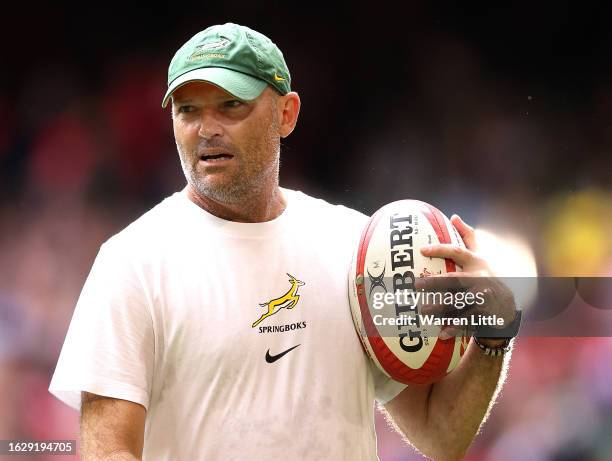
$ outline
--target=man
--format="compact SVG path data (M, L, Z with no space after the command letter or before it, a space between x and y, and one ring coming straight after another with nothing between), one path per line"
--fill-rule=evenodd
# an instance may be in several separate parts
M268 38L246 27L229 24L209 28L195 35L177 51L169 67L168 88L162 106L171 101L174 133L187 187L168 198L102 245L81 295L49 390L81 412L82 455L84 460L244 460L376 460L373 400L381 401L401 431L423 453L436 459L459 459L467 449L495 395L504 358L488 356L472 343L460 367L441 382L428 386L405 386L387 379L369 361L354 330L347 298L346 278L351 257L367 217L357 212L279 187L280 140L294 131L300 107L300 97L290 89L290 75L281 52ZM485 264L470 251L474 246L474 231L456 216L453 221L470 250L442 246L431 248L429 256L451 257L468 272L487 270ZM508 318L513 309L509 302L497 307ZM494 349L504 341L481 340Z

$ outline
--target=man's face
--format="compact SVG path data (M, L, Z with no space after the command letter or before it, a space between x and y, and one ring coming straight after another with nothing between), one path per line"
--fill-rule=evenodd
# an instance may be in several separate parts
M222 203L235 203L243 201L271 184L277 184L280 152L279 119L274 91L268 88L254 101L242 102L214 85L203 82L192 82L174 91L172 109L174 134L183 170L189 184L201 195Z

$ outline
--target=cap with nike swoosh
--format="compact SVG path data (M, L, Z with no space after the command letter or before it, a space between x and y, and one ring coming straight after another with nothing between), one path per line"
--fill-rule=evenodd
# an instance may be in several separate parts
M263 91L268 84L283 95L291 91L291 77L282 53L274 43L264 35L247 27L231 23L209 27L193 36L175 53L168 70L168 88L161 105L165 108L174 91L187 83L195 81L209 82L223 89L238 99L248 101L256 99Z

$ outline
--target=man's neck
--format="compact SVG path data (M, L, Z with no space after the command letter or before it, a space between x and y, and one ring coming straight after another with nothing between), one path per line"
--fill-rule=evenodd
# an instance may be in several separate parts
M273 189L249 196L248 201L229 204L221 203L210 198L199 194L189 183L185 188L188 198L194 203L215 216L230 221L250 223L264 222L272 220L279 216L286 208L286 201L277 184Z

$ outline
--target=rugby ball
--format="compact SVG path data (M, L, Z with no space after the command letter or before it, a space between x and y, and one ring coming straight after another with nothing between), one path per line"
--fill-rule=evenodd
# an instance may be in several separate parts
M381 371L394 380L407 384L428 384L438 381L455 368L466 350L469 338L466 334L444 340L437 338L442 327L434 324L431 318L421 315L419 293L414 286L416 278L462 270L452 260L426 257L421 254L420 248L425 245L441 243L453 244L464 247L463 241L447 217L434 206L418 200L401 200L384 205L369 220L362 233L360 241L353 258L349 274L349 300L354 323L365 350Z

